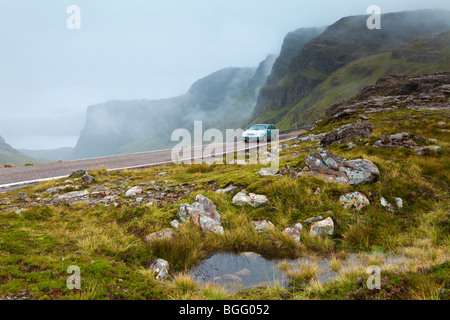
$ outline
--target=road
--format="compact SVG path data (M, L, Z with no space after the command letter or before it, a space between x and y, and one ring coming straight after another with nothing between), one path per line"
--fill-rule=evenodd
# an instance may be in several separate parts
M87 159L39 164L32 166L8 168L0 168L0 191L5 191L29 184L36 183L52 179L66 178L74 171L80 169L89 170L105 168L111 171L129 169L136 169L159 165L172 163L171 157L172 149L162 150L130 154ZM247 144L231 142L220 144L215 144L215 157L224 154L230 150L239 151L257 149L257 142L251 142ZM198 157L200 150L204 150L205 146L199 146L185 149L191 156L180 158L180 160L194 159ZM284 134L280 134L279 139L280 142L290 140L298 136L299 132ZM266 143L260 143L260 147L268 144Z

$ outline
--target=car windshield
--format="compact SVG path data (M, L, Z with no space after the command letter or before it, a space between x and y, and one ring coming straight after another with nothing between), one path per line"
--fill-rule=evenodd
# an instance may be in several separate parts
M267 129L267 125L253 125L248 129L251 130L263 130Z

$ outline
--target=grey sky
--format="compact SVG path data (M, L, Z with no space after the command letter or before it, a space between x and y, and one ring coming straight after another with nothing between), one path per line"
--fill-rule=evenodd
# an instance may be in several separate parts
M86 108L90 105L116 99L154 99L175 96L185 93L194 81L224 67L237 66L255 66L269 54L278 54L285 34L300 27L328 25L344 16L366 14L366 8L372 4L380 5L382 13L429 8L450 9L450 0L402 0L398 1L324 0L307 1L301 0L117 0L0 0L0 109L0 135L16 148L40 149L74 145L83 124ZM81 8L81 30L66 29L67 7L74 4Z

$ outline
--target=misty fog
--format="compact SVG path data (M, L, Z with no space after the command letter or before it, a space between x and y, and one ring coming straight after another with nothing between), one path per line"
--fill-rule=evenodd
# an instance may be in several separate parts
M368 1L311 1L289 0L278 2L272 0L214 1L201 0L135 1L63 1L1 0L0 5L0 39L3 49L0 54L0 134L14 149L49 149L75 146L82 130L89 130L90 123L85 123L89 106L107 105L119 108L118 117L125 110L130 113L130 119L143 120L139 116L151 109L151 119L157 134L167 134L166 128L178 125L188 126L192 120L210 119L208 125L222 129L220 119L228 117L227 124L242 125L242 119L230 111L239 97L246 96L245 110L239 114L243 118L252 113L247 101L256 98L258 86L248 84L260 62L272 53L278 56L285 34L301 27L314 27L328 25L344 16L366 14L366 8L372 3ZM231 67L239 69L244 75L233 77L225 96L219 102L204 94L189 98L195 91L195 83L206 76ZM376 1L383 13L428 8L450 9L450 2L445 0L415 1L381 1ZM124 140L121 151L135 150L129 139L152 132L142 130L144 123L131 127L121 127L117 119L111 119L108 112L101 123L92 124L98 126L116 127L117 135ZM67 6L77 4L81 11L81 30L70 30L66 28ZM130 101L140 101L146 111L127 110ZM155 148L163 145L143 139L137 142L143 148ZM227 108L214 109L214 119L201 105L210 104ZM161 98L171 103L161 105ZM181 117L180 110L190 111ZM243 92L246 85L251 92Z

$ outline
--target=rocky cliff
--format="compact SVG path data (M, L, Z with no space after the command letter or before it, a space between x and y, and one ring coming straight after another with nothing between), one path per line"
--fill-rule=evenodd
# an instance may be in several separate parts
M288 119L284 118L290 110L309 97L317 87L325 81L335 72L351 63L360 59L400 49L410 43L423 37L445 32L450 30L450 12L441 10L419 10L415 11L383 14L381 18L382 26L380 30L369 30L366 26L367 16L353 16L343 18L330 26L322 33L304 45L298 53L290 62L286 73L273 87L274 83L266 84L272 86L271 90L261 90L256 107L249 121L256 122L274 122L286 127L297 125L306 124L306 121L317 120L310 117L303 117L303 108L297 108L295 115L290 114ZM360 78L361 83L348 96L355 94L364 84ZM328 93L321 92L322 97ZM425 48L418 48L419 51Z
M181 96L167 99L154 100L112 101L89 107L87 112L86 121L78 142L72 154L72 158L76 159L144 151L167 148L174 144L170 141L173 130L179 128L192 129L194 120L203 120L203 129L212 128L224 129L240 127L249 116L255 104L259 90L265 82L275 60L275 56L269 56L255 68L226 68L213 73L197 81L192 85L187 93Z

